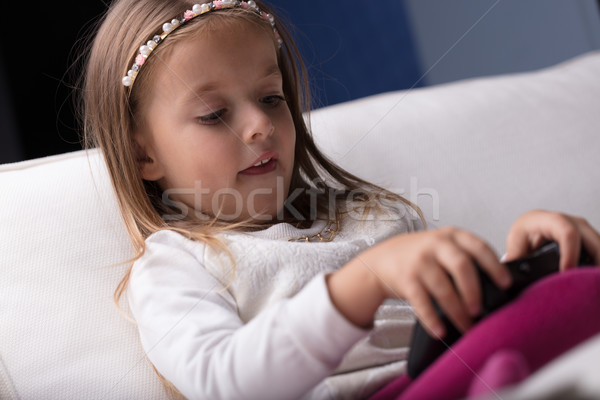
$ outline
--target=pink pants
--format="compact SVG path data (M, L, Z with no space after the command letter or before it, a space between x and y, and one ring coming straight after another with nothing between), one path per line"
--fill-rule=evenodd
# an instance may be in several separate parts
M579 268L550 276L531 285L514 301L503 307L475 326L418 377L413 381L406 375L401 376L377 392L371 399L377 400L398 399L457 399L492 393L504 387L518 383L547 363L571 348L600 332L600 268Z

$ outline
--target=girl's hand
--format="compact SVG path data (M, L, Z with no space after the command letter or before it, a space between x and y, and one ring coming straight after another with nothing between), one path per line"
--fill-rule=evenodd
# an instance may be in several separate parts
M539 210L535 210L524 214L515 221L510 230L507 239L506 260L512 260L522 257L539 247L546 241L556 241L560 249L560 271L577 266L582 244L594 260L596 264L600 264L600 234L593 229L585 219L560 213Z
M423 325L435 337L444 337L445 329L433 307L432 296L459 330L465 331L472 325L472 319L481 312L481 289L474 262L478 264L499 287L506 288L511 285L511 278L508 271L498 260L495 254L486 243L472 234L454 227L401 235L393 237L366 250L351 261L343 268L328 277L328 285L332 302L349 320L359 325L366 326L372 323L374 312L385 298L403 298L410 302Z

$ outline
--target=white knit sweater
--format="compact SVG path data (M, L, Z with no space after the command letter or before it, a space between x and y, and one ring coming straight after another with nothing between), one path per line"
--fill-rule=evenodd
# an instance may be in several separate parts
M148 237L146 253L135 264L132 270L128 295L131 310L138 324L142 344L149 359L186 397L194 399L240 399L363 398L404 371L414 316L409 306L401 301L390 301L379 308L373 331L367 331L354 326L341 315L330 301L324 275L339 268L364 249L393 235L414 230L419 227L406 213L390 220L390 214L361 222L357 215L350 214L343 219L339 233L332 242L317 243L291 242L287 239L319 233L327 223L317 220L310 229L297 229L284 222L262 231L247 233L224 233L220 237L236 260L233 276L230 259L223 251L185 238L171 231L160 231Z

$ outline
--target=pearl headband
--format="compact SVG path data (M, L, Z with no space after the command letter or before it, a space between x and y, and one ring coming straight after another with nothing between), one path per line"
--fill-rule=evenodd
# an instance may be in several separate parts
M169 22L164 23L162 27L162 33L156 35L145 44L140 47L134 63L131 68L122 79L122 84L127 87L132 86L141 67L152 52L168 35L188 21L200 15L213 11L222 9L239 8L246 9L254 12L264 19L268 20L273 30L279 46L281 46L282 41L275 27L275 21L273 16L259 9L254 1L222 0L199 4L195 4L192 9L186 11L181 19L173 19Z

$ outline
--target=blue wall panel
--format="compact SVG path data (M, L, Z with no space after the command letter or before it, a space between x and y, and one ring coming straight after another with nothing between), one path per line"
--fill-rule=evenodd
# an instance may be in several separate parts
M312 83L315 106L325 106L391 90L404 89L419 85L420 72L415 49L403 2L396 0L386 0L375 2L354 0L343 2L315 2L272 0L268 3L273 6L274 10L291 22L295 30L294 36L304 56Z

